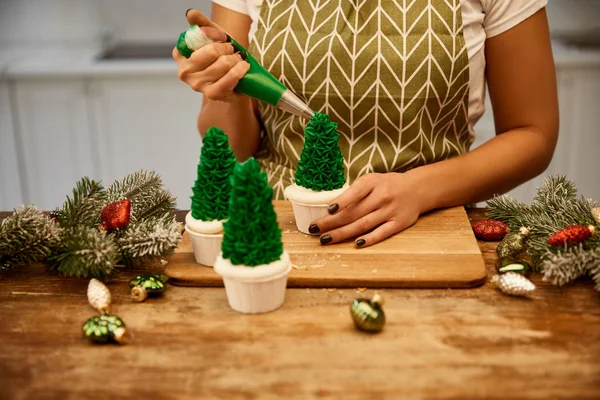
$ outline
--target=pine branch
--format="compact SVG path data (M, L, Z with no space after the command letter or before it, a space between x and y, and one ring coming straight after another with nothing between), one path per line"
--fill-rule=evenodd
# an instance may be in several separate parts
M173 216L176 205L176 200L169 191L161 190L156 192L151 201L143 204L139 209L136 216L136 220L160 217L166 214Z
M544 260L541 265L545 281L550 281L556 285L562 286L578 278L587 274L589 270L600 265L600 249L588 250L581 244L554 253L549 251L543 256Z
M68 228L79 226L93 227L98 225L100 221L100 210L105 199L106 193L100 183L87 177L83 177L76 185L73 191L73 198L68 197L57 213L61 227Z
M486 217L504 222L514 231L518 230L522 226L526 226L527 222L527 215L531 213L529 207L524 203L518 201L507 195L502 195L487 201L488 207L486 213Z
M546 210L550 213L561 212L559 207L565 203L568 203L576 199L577 195L577 190L575 184L567 179L565 175L554 175L545 179L537 190L532 203L538 205L541 209Z
M61 228L55 223L42 213L38 211L35 206L22 206L15 210L13 214L0 222L0 265L26 264L34 262L42 261L51 254L53 247L57 245L60 239Z
M589 269L589 274L595 282L596 283L595 288L596 290L600 292L600 263L597 263ZM598 254L600 250L596 249L597 258L599 258L600 260L600 254Z
M105 232L94 228L76 227L64 233L60 248L47 260L51 270L64 276L73 277L97 278L105 280L110 276L117 264L119 257L119 253L113 237Z
M156 257L162 257L167 256L173 252L181 238L182 226L177 222L173 216L167 214L159 218L153 218L138 222L129 226L117 240L117 243L122 253L123 257L128 263L141 262L147 262Z
M173 210L175 204L174 199L170 202L165 199L171 195L164 195L163 193L167 192L162 189L162 181L159 175L152 171L146 171L142 170L128 175L122 179L114 182L107 188L108 198L108 202L110 203L127 198L132 202L132 208L131 217L132 221L140 220L156 214L159 210L164 209L167 203L171 204Z

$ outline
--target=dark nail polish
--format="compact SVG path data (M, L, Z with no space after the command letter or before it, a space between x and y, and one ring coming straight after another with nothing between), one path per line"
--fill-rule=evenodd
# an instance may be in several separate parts
M230 43L231 41L232 40L230 35L226 34L226 42Z
M187 9L185 14L187 18L187 14L194 8L190 8L188 9Z
M319 225L313 224L309 226L309 233L314 234L318 233L320 230L318 226Z
M233 49L233 52L236 53L240 51L240 49L237 44L232 42L231 45Z
M243 52L240 52L236 54L239 54L243 61L248 61L247 54Z
M363 239L357 239L355 243L357 247L361 247L365 245L366 243L367 242Z
M328 213L331 214L333 214L337 212L339 208L339 205L336 203L329 205L328 209Z
M326 244L332 241L333 238L328 234L327 234L320 237L320 243L322 244Z

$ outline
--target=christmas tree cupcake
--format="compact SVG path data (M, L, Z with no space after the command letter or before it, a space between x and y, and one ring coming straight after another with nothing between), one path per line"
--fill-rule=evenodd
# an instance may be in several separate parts
M223 223L227 220L229 212L229 199L231 191L230 179L236 162L233 152L229 145L227 136L219 128L211 127L205 134L199 162L197 169L197 179L194 186L190 212L185 217L185 229L190 236L196 261L200 264L208 266L213 266L221 247L223 236Z
M328 214L327 209L329 203L344 192L347 188L344 170L344 160L338 142L337 123L330 121L327 114L316 112L305 129L305 140L295 177L295 183L285 188L284 195L292 204L298 230L309 235L309 227L312 222Z
M284 300L288 274L292 268L288 253L283 248L280 230L272 203L273 189L268 185L266 173L260 171L260 166L252 157L246 163L235 165L232 181L232 191L229 210L229 219L224 225L224 237L222 245L222 251L214 265L215 271L223 277L229 304L234 310L244 313L260 313L272 311L280 307Z

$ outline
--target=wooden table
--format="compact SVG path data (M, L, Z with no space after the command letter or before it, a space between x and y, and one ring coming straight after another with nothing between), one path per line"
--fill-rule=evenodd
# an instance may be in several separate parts
M137 335L133 345L91 345L81 338L81 324L94 313L86 301L87 280L61 278L47 273L42 266L32 266L0 275L0 399L88 399L93 398L184 399L303 399L310 398L377 399L512 399L600 399L600 295L587 280L561 289L532 278L539 287L533 300L503 296L489 283L477 289L453 290L382 290L388 322L384 331L374 336L355 331L349 316L349 304L354 297L372 295L354 290L288 289L284 306L272 314L245 316L229 309L223 288L193 288L170 286L164 297L138 304L129 301L127 281L141 270L127 270L108 285L112 292L114 313L122 317ZM494 270L496 243L479 242L490 277ZM483 210L469 210L472 221L483 218Z

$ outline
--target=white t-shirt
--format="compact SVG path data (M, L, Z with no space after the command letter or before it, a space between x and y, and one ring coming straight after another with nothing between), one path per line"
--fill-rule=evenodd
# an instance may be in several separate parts
M468 116L469 120L469 132L474 136L473 126L485 112L485 39L498 35L510 29L531 16L547 5L547 0L461 0L464 38L466 43L469 59L470 83ZM250 40L256 31L261 7L263 0L211 0L215 3L229 9L249 16L253 22L248 36Z

